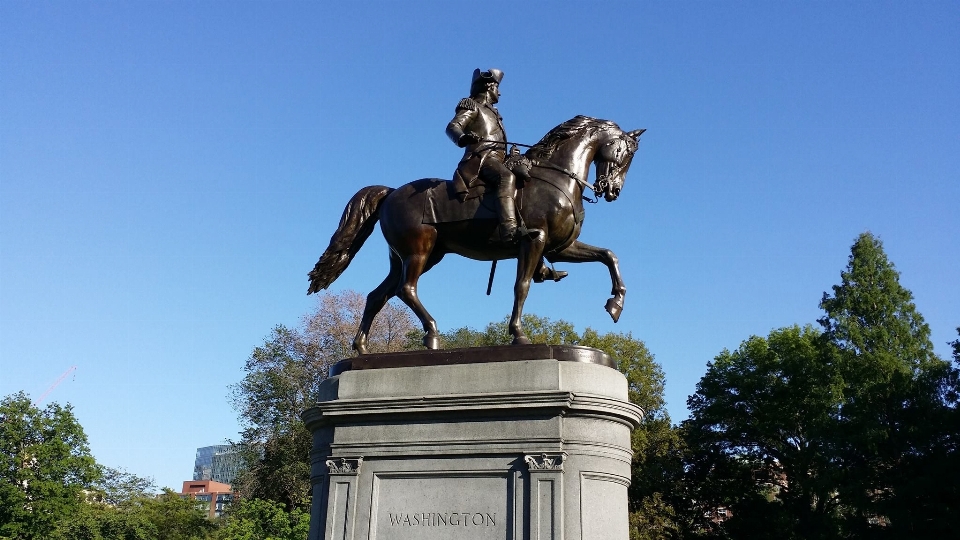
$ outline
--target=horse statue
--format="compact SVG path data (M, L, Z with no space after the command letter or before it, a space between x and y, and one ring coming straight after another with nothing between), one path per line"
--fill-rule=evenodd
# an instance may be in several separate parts
M608 249L595 247L578 241L584 217L584 192L588 187L598 199L601 194L608 203L618 198L643 130L624 132L613 122L578 115L554 128L522 156L529 172L515 198L525 233L517 244L498 242L494 188L484 195L482 185L464 201L457 197L448 181L422 178L395 189L384 186L367 186L350 199L329 245L311 272L308 295L325 289L340 276L378 223L390 249L390 269L386 278L368 296L353 347L360 354L366 354L368 335L374 318L392 296L398 296L421 321L425 335L422 342L429 349L441 348L436 322L417 297L418 278L442 260L447 253L455 253L478 261L494 261L513 258L518 260L513 309L509 325L514 344L530 344L521 326L521 315L534 273L543 262L601 262L609 268L613 294L604 307L615 322L620 318L626 291L615 254ZM596 184L587 182L591 162L596 165Z

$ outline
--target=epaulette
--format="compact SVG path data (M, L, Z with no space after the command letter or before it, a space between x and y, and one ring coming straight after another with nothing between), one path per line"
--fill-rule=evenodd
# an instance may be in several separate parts
M457 110L461 109L465 109L469 110L474 111L478 109L478 104L471 98L467 97L462 99L457 106Z

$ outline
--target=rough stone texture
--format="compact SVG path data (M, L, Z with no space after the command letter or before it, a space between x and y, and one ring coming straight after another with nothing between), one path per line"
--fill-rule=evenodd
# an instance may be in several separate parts
M343 372L323 383L322 401L302 415L313 435L312 474L314 493L310 540L408 539L627 540L627 489L630 479L630 430L638 424L642 411L627 401L627 382L620 372L600 364L548 359L353 370Z

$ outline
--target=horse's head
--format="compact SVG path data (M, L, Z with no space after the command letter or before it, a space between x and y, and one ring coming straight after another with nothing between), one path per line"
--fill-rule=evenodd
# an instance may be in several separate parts
M606 201L611 202L618 198L634 155L638 148L639 137L645 130L641 129L628 132L624 132L617 128L609 130L605 133L604 139L599 142L599 146L593 160L596 168L596 181L594 185L596 197L602 195Z
M613 201L618 197L634 154L637 150L639 137L645 130L639 130L624 132L615 123L580 115L559 125L549 132L527 154L540 163L549 162L552 168L563 171L576 180L579 186L589 185L584 180L589 172L590 160L595 164L597 179L593 187L597 197L602 196L608 201Z

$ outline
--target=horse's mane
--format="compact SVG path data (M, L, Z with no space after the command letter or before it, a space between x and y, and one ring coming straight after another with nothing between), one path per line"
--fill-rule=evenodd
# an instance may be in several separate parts
M532 157L545 159L550 157L562 143L583 131L589 131L588 136L596 132L619 128L614 122L580 115L566 121L552 129L537 143L528 151Z

